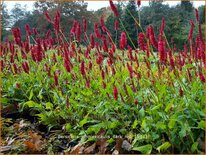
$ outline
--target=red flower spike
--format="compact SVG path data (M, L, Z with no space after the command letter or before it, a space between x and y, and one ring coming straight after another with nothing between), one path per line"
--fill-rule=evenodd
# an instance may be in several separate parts
M33 33L31 31L28 24L26 24L25 27L26 31L26 35L29 36Z
M127 43L126 33L124 32L121 33L120 44L120 48L123 49L126 47Z
M138 100L136 100L134 101L135 105L138 105Z
M131 80L133 77L133 70L131 66L127 63L127 66Z
M180 87L179 91L181 98L183 96L183 92L182 87Z
M116 86L114 84L113 89L113 95L115 100L119 99L118 98L118 90Z
M55 86L58 86L58 77L56 73L55 72L54 79Z
M165 21L163 17L162 20L160 31L161 36L162 35L164 31L165 23Z
M47 11L45 11L44 14L49 22L51 22L51 19Z
M137 0L137 4L139 8L141 4L141 0Z
M31 29L33 30L34 35L37 35L38 34L36 28Z
M90 48L92 48L93 49L95 45L94 39L94 35L92 34L90 34Z
M195 26L193 21L191 19L190 24L190 29L188 37L189 42L192 38L193 33L194 29L194 25Z
M80 65L80 70L83 77L87 76L86 75L85 69L84 60L83 60Z
M151 44L157 49L158 48L158 44L154 34L154 31L152 26L148 26L147 29L147 37L148 37Z
M20 89L21 85L18 83L16 83L16 88L19 89Z
M85 17L83 20L83 30L86 34L87 28L87 22Z
M99 31L98 24L96 22L94 25L94 31L97 38L100 38L101 36Z
M146 49L146 45L144 36L144 32L143 34L142 32L138 34L138 42L140 50L145 51Z
M100 63L101 65L104 59L103 55L101 54L99 54L96 60L96 63L100 65Z
M100 23L101 27L105 26L103 16L101 16L100 19Z
M67 96L66 103L66 108L69 108L69 100Z
M70 31L70 34L73 35L75 34L77 26L77 22L78 21L74 20L73 25Z
M14 72L15 74L19 73L16 71L18 71L17 66L15 63L13 64Z
M103 80L102 85L104 89L106 88L106 84Z
M195 14L197 23L199 20L198 9L195 9Z
M118 17L119 15L119 13L117 9L112 0L109 0L110 6L115 16Z
M81 27L80 23L77 24L76 33L77 41L80 42L81 32Z

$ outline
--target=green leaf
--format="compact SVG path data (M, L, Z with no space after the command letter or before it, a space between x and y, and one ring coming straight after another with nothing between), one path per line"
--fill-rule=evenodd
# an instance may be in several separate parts
M205 121L201 120L198 124L198 128L204 129L205 127Z
M166 129L166 125L162 122L158 122L156 125L157 129L161 129L165 130Z
M152 150L152 145L151 144L147 144L147 145L137 147L133 147L132 150L137 151L139 151L143 154L150 154Z
M51 102L47 102L46 105L46 109L51 110L53 109L53 104Z
M182 126L180 133L179 131L179 136L182 138L186 136L186 130L184 126Z
M192 153L194 153L197 149L198 151L198 142L197 142L193 143L193 144L191 148Z
M70 130L72 127L70 123L66 123L65 126L66 131L70 131Z
M29 100L31 100L34 94L33 93L33 89L30 91Z
M174 119L170 119L169 123L168 124L169 129L170 129L174 128L176 120Z
M161 105L163 104L158 104L158 105L153 107L151 110L153 111L158 109L163 106Z
M142 107L139 112L140 118L143 118L145 115L144 108Z
M0 103L3 105L8 105L9 103L9 99L5 98L0 98Z
M80 127L84 127L82 126L87 123L87 117L84 118L84 119L80 121Z
M142 122L141 126L147 133L149 130L149 126L148 128L145 118Z
M117 127L119 125L119 121L115 120L117 121L113 121L108 123L108 127L109 129L113 129Z
M171 107L172 107L174 100L173 98L172 101L166 106L165 111L166 112L168 112Z
M164 151L168 149L171 145L169 142L166 142L164 143L156 149L159 151L157 152L161 153L159 152Z
M133 129L135 129L138 124L138 122L136 118L132 126Z
M43 98L42 94L43 90L43 88L42 88L39 93L37 97L41 100Z

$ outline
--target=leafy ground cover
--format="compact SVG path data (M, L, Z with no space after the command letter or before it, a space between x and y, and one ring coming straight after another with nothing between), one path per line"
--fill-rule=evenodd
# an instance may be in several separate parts
M51 35L50 29L44 38L39 38L36 29L31 30L27 24L25 28L28 36L26 41L21 41L21 33L18 28L13 28L14 43L7 41L2 43L1 74L3 86L1 99L2 107L2 151L8 153L117 153L141 153L145 154L156 153L204 153L205 122L204 105L205 97L204 92L205 74L205 50L204 43L197 13L195 22L191 21L191 28L184 49L176 49L175 45L168 45L164 32L164 18L162 22L158 38L155 37L152 26L148 27L146 32L141 33L136 37L140 47L134 48L127 46L127 40L129 36L126 31L121 33L120 45L115 44L101 17L99 25L94 27L94 33L87 37L86 26L86 18L82 23L75 21L69 38L62 32L60 24L60 13L58 9L53 21L45 11L45 18L54 25L55 39ZM118 32L118 23L123 24L119 18L120 14L111 0L110 5L117 19L114 28ZM200 29L197 36L192 36L195 25ZM140 29L141 25L134 18ZM80 43L86 41L86 46ZM34 44L29 43L33 40Z

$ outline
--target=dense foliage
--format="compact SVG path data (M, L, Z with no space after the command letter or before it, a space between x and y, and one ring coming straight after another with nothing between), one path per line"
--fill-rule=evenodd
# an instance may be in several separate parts
M161 17L161 21L156 29L151 24L144 30L137 19L141 14L141 7L138 16L132 14L132 9L128 9L127 20L134 20L139 32L134 41L122 16L123 12L119 12L119 8L110 0L111 9L116 23L113 31L118 37L113 38L101 15L99 22L92 23L94 26L93 33L88 32L88 21L84 18L74 19L68 36L62 23L66 12L61 12L64 5L70 5L69 3L61 4L59 11L53 5L55 13L52 17L47 10L42 12L47 23L44 34L39 34L38 27L33 29L26 23L25 28L25 41L18 27L12 28L13 41L6 40L2 45L1 61L2 93L1 101L4 118L27 117L27 121L33 122L34 126L32 130L30 123L17 122L9 130L11 120L3 119L3 145L11 147L4 152L13 153L63 153L126 153L141 153L145 154L156 153L204 153L205 129L204 96L205 72L204 67L206 67L204 41L197 9L195 19L189 22L190 28L183 43L184 49L177 49L175 40L170 45L165 31L167 27L167 20ZM58 134L64 136L65 144L57 138ZM43 130L36 132L35 127L43 125ZM16 136L14 140L10 140L12 133ZM23 131L30 136L26 137ZM153 3L150 5L163 5ZM197 34L193 33L197 28ZM132 49L134 43L136 48ZM128 4L128 8L133 7ZM14 116L14 111L18 113Z

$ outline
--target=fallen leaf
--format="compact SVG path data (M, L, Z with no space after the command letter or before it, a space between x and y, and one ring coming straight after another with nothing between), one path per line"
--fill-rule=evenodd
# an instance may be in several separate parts
M100 147L98 147L99 151L99 154L104 154L106 152L106 148L108 144L107 141L107 139L106 138L102 138L98 140L96 144Z
M119 153L121 151L123 140L122 138L117 138L116 140L115 151L116 149Z
M25 141L24 143L28 149L34 151L38 150L38 148L36 148L35 144L30 141Z
M83 152L88 154L89 153L93 153L95 148L96 148L96 143L93 144L84 150L85 151Z
M97 137L101 137L103 138L98 138L97 142L96 143L97 146L100 146L98 147L99 151L100 154L104 154L106 152L106 148L108 144L107 141L106 137L105 139L104 136L106 132L104 129L99 129L101 130L97 133Z
M79 144L78 144L75 146L74 147L71 151L71 154L79 154L81 150L82 146Z
M33 151L40 151L42 148L43 141L41 140L42 136L37 134L38 133L34 133L30 131L29 130L28 134L30 137L30 139L24 142L24 143L28 149L32 150Z

